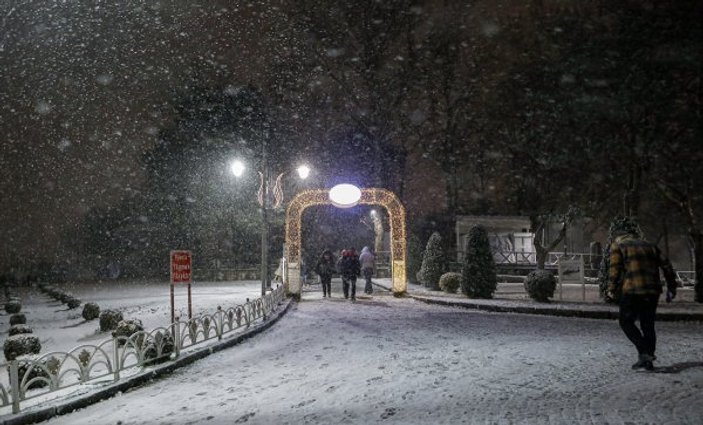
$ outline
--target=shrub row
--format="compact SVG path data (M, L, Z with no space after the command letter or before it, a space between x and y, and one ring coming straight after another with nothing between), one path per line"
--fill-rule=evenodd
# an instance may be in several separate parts
M447 260L442 248L442 241L438 232L433 233L429 239L423 255L422 264L416 279L430 289L435 290L440 289L453 294L460 287L463 294L471 298L492 298L497 288L496 267L487 232L482 226L474 226L469 232L461 273L447 272ZM547 302L554 294L556 286L556 280L551 272L544 270L536 270L528 274L524 281L524 286L527 293L532 299L541 302Z
M5 283L4 288L4 293L7 299L4 307L6 312L10 315L9 324L10 322L9 337L3 342L3 349L6 360L10 361L22 355L39 353L41 346L39 338L33 335L33 331L31 327L27 325L27 319L25 314L21 312L22 308L22 304L21 299L13 294L9 286Z
M69 309L74 309L80 306L82 303L80 300L71 294L63 291L53 286L43 283L39 283L38 286L40 290L56 300L61 302L67 305Z
M47 294L53 298L66 304L70 310L77 308L82 304L81 300L68 293L66 293L52 286L41 283L38 285L41 291ZM100 317L100 308L96 303L88 302L83 305L82 317L87 321L94 320Z

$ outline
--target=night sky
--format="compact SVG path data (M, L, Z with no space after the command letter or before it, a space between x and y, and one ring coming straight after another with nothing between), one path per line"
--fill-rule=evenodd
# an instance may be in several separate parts
M66 249L62 242L70 240L83 215L92 207L114 204L138 188L143 179L142 154L156 142L159 131L171 117L170 103L174 91L192 82L195 74L203 73L215 83L222 84L218 69L239 84L250 84L275 92L290 83L309 87L316 97L325 97L316 86L320 75L298 74L285 63L294 63L296 47L306 42L306 35L291 27L289 16L281 10L286 2L179 1L167 2L4 2L0 7L2 19L2 38L0 42L0 133L2 137L0 164L0 194L4 206L0 211L0 237L5 255L34 253L49 257ZM331 116L326 105L312 106L306 111L286 110L296 138L326 143L335 118ZM331 99L343 106L345 99ZM310 121L301 122L303 113Z
M415 142L407 137L425 125L437 125L437 140L457 139L433 158L418 150L409 152L404 179L404 200L411 215L438 211L447 206L441 172L454 155L464 156L454 177L476 186L463 193L465 204L492 202L502 188L486 177L494 176L490 164L503 156L490 146L494 142L488 113L501 114L502 103L512 101L511 83L539 111L560 114L559 93L577 105L611 97L617 87L605 79L591 79L589 73L611 72L596 45L594 59L574 53L574 69L559 59L560 50L526 52L524 40L552 48L552 40L578 43L580 35L567 25L539 28L533 23L563 15L563 24L590 17L605 29L613 28L613 40L637 38L617 33L628 21L628 14L611 15L596 2L492 0L457 2L399 0L387 3L402 10L403 19L367 20L380 3L375 1L339 2L336 7L348 14L350 32L338 31L329 11L311 0L254 1L250 2L177 0L173 1L0 1L0 222L3 260L36 256L59 260L69 249L85 214L96 207L115 205L142 189L145 180L144 155L157 143L160 132L174 120L174 92L190 89L196 82L219 86L255 86L276 105L276 119L291 144L310 147L313 152L333 143L345 143L340 129L374 115L381 134L394 143ZM402 51L408 45L407 51L450 59L459 48L458 74L427 74L443 69L443 61L415 57L419 67L400 81L408 86L379 85L356 64L361 57L376 74L400 72L411 57L374 57L368 43L387 48L384 52ZM694 51L672 49L678 39L644 52L675 51L682 67L700 58ZM570 134L553 136L562 128L549 126L553 117L536 117L537 137L569 138ZM462 95L469 99L458 122L445 121ZM511 118L519 127L532 119L516 101ZM329 72L323 64L336 62L360 72L354 75ZM419 40L427 34L438 34L416 45L404 37L404 23L412 21L411 36ZM619 8L638 3L634 11L652 11L650 1L618 2ZM474 130L481 131L471 150L460 151ZM585 34L600 34L602 29L585 25L577 28ZM360 28L372 28L378 36L368 41ZM694 128L683 110L682 128ZM585 137L602 138L597 125ZM445 131L451 123L460 129L451 135ZM554 115L567 124L580 120ZM666 81L685 81L674 75L667 75ZM684 92L681 102L684 106L692 97ZM385 120L384 109L397 114ZM522 74L524 65L537 64ZM559 105L554 111L548 110L549 103ZM440 83L448 75L448 89ZM661 25L676 30L677 23ZM482 106L491 100L494 110ZM548 69L564 65L564 70Z
M276 8L236 2L183 2L3 2L0 12L3 18L0 45L0 99L2 143L0 161L0 192L4 207L0 213L0 237L5 248L24 253L27 247L43 254L60 249L60 238L76 226L81 215L93 206L114 203L139 186L142 176L142 153L155 142L160 126L169 118L167 105L173 89L187 81L189 72L198 65L225 67L241 81L259 84L266 78L265 54L276 54L268 46L267 23Z

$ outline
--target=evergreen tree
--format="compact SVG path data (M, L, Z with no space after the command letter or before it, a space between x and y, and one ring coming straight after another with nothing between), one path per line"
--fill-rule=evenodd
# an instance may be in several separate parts
M472 298L492 298L497 286L496 268L487 233L485 229L481 226L475 226L470 229L468 243L464 263L462 270L461 289L464 294Z
M441 276L446 270L447 266L447 262L442 245L442 238L438 232L434 232L430 237L423 255L422 264L420 270L420 275L421 283L433 290L439 290L439 281Z

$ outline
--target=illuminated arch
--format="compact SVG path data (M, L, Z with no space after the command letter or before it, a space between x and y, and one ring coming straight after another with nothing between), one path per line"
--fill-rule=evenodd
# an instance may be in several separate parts
M370 188L361 190L361 198L357 204L376 205L384 207L388 212L390 224L392 285L393 292L397 295L405 294L407 288L406 273L406 245L405 208L394 193L385 189ZM316 189L300 192L289 204L286 215L286 271L285 284L287 293L299 299L302 289L300 273L302 215L309 206L332 205L328 195L330 190Z

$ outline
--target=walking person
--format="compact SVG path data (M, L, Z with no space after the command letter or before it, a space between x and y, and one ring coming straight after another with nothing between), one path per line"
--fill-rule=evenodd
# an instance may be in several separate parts
M340 276L342 283L343 291L345 294L349 291L345 291L344 289L347 284L346 281L344 274L342 272L342 263L344 259L346 253L346 249L342 249L337 260L336 267L336 269Z
M632 369L654 370L654 365L656 344L655 321L656 310L662 289L660 278L659 269L663 271L668 288L667 303L676 296L676 277L672 265L656 245L643 239L638 226L626 218L612 234L615 238L610 248L609 297L621 292L619 311L619 323L626 336L636 347L638 354L638 361L632 365ZM634 323L639 320L640 329Z
M319 275L324 297L331 297L331 282L332 276L336 269L334 256L330 250L324 250L317 262L315 268L315 272Z
M340 272L342 276L343 286L343 291L346 300L351 294L351 301L354 302L356 301L355 295L356 291L356 282L357 278L360 274L360 264L359 259L354 248L353 247L344 251L344 257L342 258Z
M360 264L362 273L365 279L365 288L364 292L367 294L372 294L373 290L371 278L373 276L375 264L375 255L371 251L368 246L364 246L359 257Z

